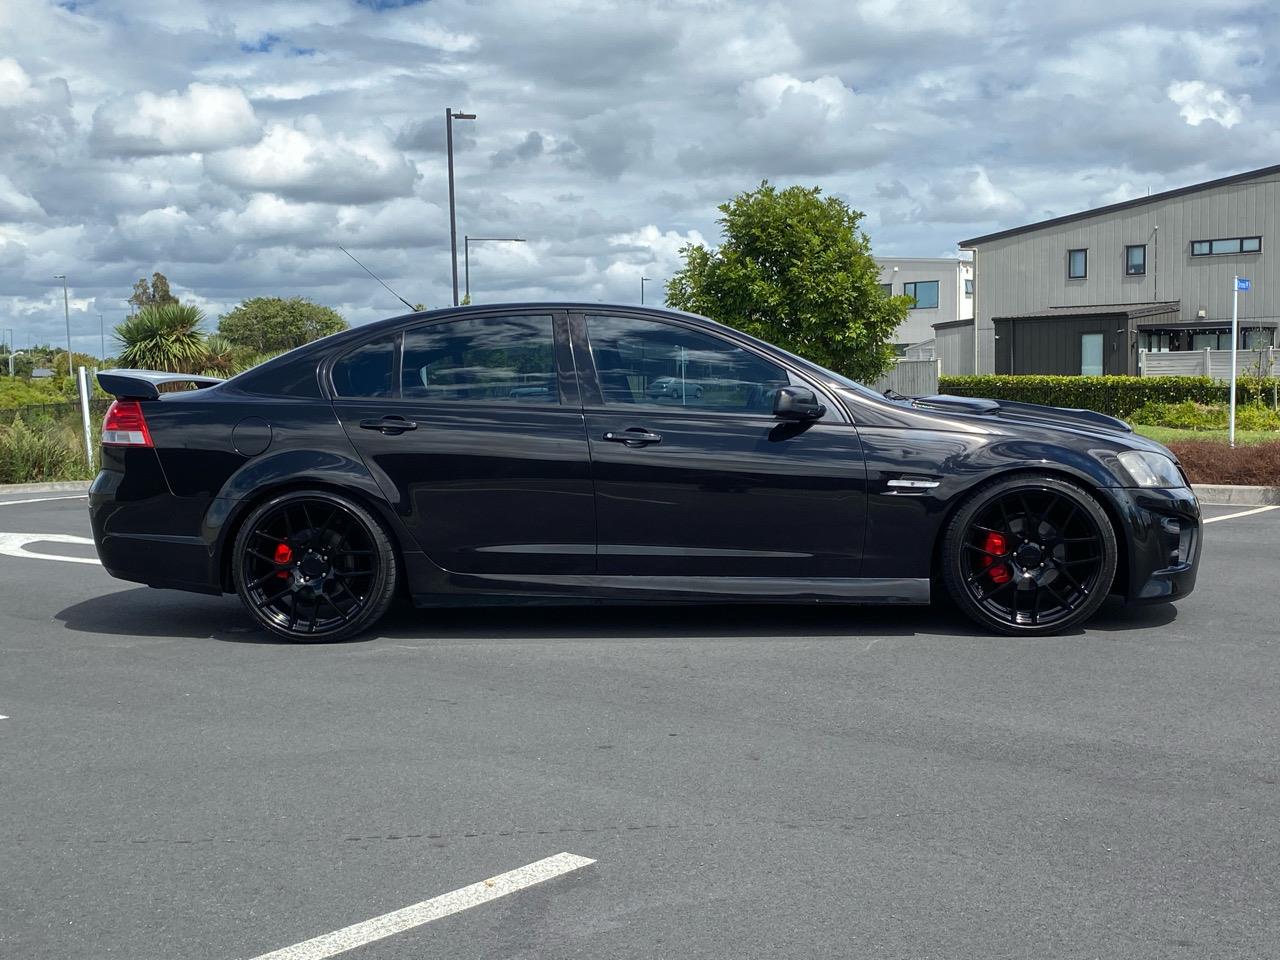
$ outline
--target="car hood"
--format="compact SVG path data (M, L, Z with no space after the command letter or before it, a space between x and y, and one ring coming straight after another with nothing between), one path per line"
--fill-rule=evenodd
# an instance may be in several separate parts
M1086 409L1060 407L1002 400L943 395L912 398L912 405L918 408L990 417L1005 421L1014 421L1112 433L1133 434L1132 427L1123 420Z

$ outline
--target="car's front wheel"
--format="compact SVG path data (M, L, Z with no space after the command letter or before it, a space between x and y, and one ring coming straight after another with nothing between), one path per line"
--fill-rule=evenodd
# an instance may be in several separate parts
M279 495L254 508L241 527L233 545L232 574L236 590L253 620L271 633L295 641L338 641L359 633L381 618L392 601L399 572L394 548L383 525L361 505L344 496L321 490L302 490Z
M993 482L977 490L952 517L943 536L941 561L943 580L950 596L969 617L984 627L1004 633L1028 635L1056 633L1081 623L1096 611L1108 593L1116 571L1118 548L1114 530L1105 512L1093 495L1075 484L1053 476L1021 475Z

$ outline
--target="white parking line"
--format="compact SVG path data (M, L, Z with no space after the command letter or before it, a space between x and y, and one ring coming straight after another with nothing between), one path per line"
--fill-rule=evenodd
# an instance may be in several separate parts
M1203 523L1211 523L1226 520L1239 518L1274 510L1280 509L1280 506L1273 505L1269 506L1263 506L1239 512L1208 518L1204 518Z
M91 538L72 535L51 533L43 534L9 533L0 532L0 554L25 559L41 559L75 563L101 565L97 558L74 557L36 552L27 548L28 544L41 542L75 544L92 546L94 542Z
M536 884L595 863L592 859L564 852L442 895L318 937L253 958L253 960L321 960L499 898Z
M70 495L43 497L15 500L6 500L0 501L0 506L25 504L59 500L76 499L87 499L87 494L75 494Z

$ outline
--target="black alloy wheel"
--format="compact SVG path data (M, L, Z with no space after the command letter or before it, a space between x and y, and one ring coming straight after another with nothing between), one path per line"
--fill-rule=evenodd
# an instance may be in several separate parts
M953 600L972 619L990 629L1011 634L1033 635L1060 632L1082 622L1096 611L1109 592L1117 566L1117 540L1106 513L1090 493L1070 482L1051 476L1018 476L992 483L976 492L951 519L944 536L942 561L944 581Z
M383 526L365 509L350 499L324 491L296 491L271 499L254 509L241 527L233 547L232 570L236 590L254 620L271 633L295 641L335 641L351 637L379 620L392 601L398 574L395 551Z

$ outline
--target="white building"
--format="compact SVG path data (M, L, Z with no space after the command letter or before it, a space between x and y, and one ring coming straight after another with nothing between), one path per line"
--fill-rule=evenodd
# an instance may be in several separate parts
M916 303L895 335L894 342L905 352L906 348L934 340L934 324L973 319L973 266L971 260L955 258L877 258L880 269L880 283L887 294L912 296Z

